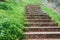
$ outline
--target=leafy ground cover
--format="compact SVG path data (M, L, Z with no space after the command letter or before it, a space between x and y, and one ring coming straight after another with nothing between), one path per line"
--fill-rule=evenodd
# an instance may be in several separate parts
M60 25L60 13L59 13L54 9L46 5L42 5L41 8L51 17L53 18L51 19L58 23L59 27Z
M24 5L25 7L24 3L20 3L20 1L18 0L5 0L5 2L0 2L0 40L20 40L18 39L22 40L20 39L24 38L25 34L24 36L22 29L23 31L24 23L26 20L25 21L26 18L25 13L25 9Z

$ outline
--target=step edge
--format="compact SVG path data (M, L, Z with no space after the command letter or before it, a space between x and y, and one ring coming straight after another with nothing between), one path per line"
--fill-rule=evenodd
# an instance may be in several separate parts
M26 32L23 34L60 34L60 32Z
M55 24L57 22L25 22L23 23L34 24L48 24L46 23L50 24L54 24L53 23Z
M23 27L26 28L60 28L58 27Z
M53 20L51 19L24 19L27 20Z
M23 39L26 40L60 40L60 39L53 39L49 38L51 39Z

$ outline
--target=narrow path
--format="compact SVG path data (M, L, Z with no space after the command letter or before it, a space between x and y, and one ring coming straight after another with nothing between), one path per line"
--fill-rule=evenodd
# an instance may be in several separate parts
M60 40L60 28L58 28L58 23L54 22L51 18L52 17L48 17L50 16L48 15L41 10L39 6L33 5L29 5L25 8L27 9L27 14L26 12L27 16L28 20L27 18L28 22L26 22L26 26L28 24L30 26L25 27L25 33L24 34L26 35L26 39L23 40Z

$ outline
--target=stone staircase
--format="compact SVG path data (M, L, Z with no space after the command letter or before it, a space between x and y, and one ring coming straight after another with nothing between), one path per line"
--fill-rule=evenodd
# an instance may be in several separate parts
M25 25L29 25L24 28L25 33L24 34L26 35L26 39L23 40L60 40L60 28L58 27L58 23L54 22L51 18L50 16L49 18L49 15L43 12L40 8L40 6L36 5L29 5L26 7L27 13L26 12L27 16L27 21L29 22L24 22L27 24Z

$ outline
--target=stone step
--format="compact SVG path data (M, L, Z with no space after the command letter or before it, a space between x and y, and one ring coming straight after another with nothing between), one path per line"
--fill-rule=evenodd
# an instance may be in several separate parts
M36 9L27 9L26 13L31 14L32 13L36 14L34 13L41 14L47 14L45 12L39 9L34 10Z
M26 9L40 9L40 6L38 5L28 5L27 4Z
M48 14L46 14L34 15L35 14L31 15L27 14L27 16L32 16L33 17L38 16L38 17L42 16L46 16L49 17ZM38 13L37 12L37 14L38 14Z
M26 40L60 40L60 39L23 39Z
M52 27L60 27L58 26L28 26L30 25L24 27L43 27L41 28L47 27L45 28Z
M28 14L27 12L27 16L40 16L43 15L41 16L46 15L48 14Z
M34 34L36 35L37 34L60 34L60 32L26 32L23 34L28 34L26 35L31 34L35 35Z
M32 12L30 11L37 12L43 12L41 13L45 12L41 10L40 7L36 6L27 6L26 8L27 12Z
M44 38L42 39L47 38L60 38L60 32L27 32L23 33L25 34L27 39L30 39L28 38L33 39L37 39Z
M27 9L27 12L36 13L34 12L44 13L45 13L45 12L39 9L34 10L36 9Z
M51 19L51 17L47 16L27 16L28 19Z
M29 16L40 16L38 17L43 16L48 16L48 14L42 14L44 15L41 14L39 15L26 15Z
M59 23L53 22L23 22L26 24L57 24Z
M35 11L30 10L32 11L27 11L27 14L47 14L45 13L40 11L34 10Z
M25 27L24 30L26 32L60 32L60 28L56 27Z
M58 24L40 24L42 25L38 24L26 24L30 27L31 26L43 26L41 27L46 26L58 26Z
M27 24L25 25L34 26L58 26L58 23L48 22L38 22L40 23L36 22L29 22L24 24Z
M50 17L46 14L44 14L42 15L43 14L37 15L28 15L27 13L27 16L33 16L31 17L39 16L37 17L43 16L45 16Z
M53 20L49 19L25 19L29 22L53 22Z
M27 13L27 16L47 16L47 14L32 14L34 15L30 14Z
M29 26L31 27L29 27L27 26L23 28L59 28L59 26Z
M48 15L44 13L35 13L27 12L27 15Z

